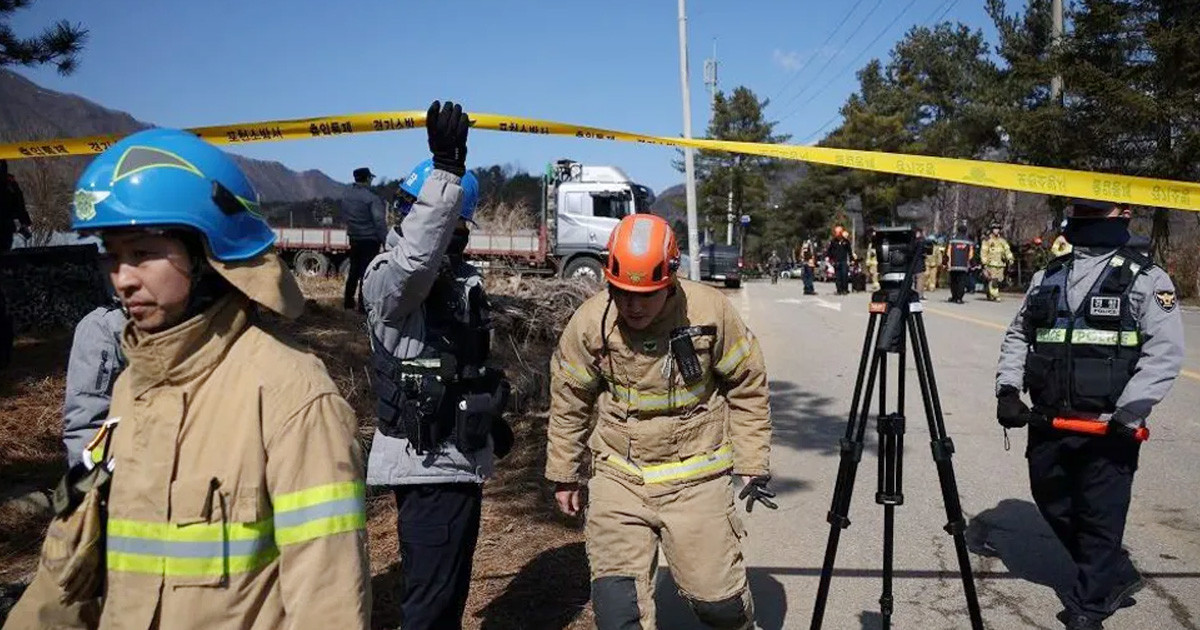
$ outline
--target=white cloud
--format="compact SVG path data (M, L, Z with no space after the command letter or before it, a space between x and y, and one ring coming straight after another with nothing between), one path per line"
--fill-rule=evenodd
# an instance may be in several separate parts
M772 59L774 63L779 66L787 72L794 72L800 68L803 62L800 52L794 51L784 51L778 48L773 51Z

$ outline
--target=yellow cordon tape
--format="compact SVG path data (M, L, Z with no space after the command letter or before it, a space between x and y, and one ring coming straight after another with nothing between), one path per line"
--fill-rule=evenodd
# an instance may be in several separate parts
M749 154L1016 191L1119 202L1200 212L1200 184L1188 182L972 160L819 147L707 140L654 136L565 123L493 114L471 114L474 128L521 134L573 136L588 140L633 142ZM191 132L215 144L234 145L268 141L327 137L361 133L404 130L424 127L425 111L393 111L191 128ZM0 144L0 158L13 159L98 154L120 139L118 135Z

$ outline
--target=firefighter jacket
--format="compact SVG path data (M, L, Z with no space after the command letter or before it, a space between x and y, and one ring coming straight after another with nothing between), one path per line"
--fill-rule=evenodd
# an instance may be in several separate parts
M679 280L658 318L645 331L629 331L619 324L616 308L603 293L588 299L572 317L551 360L551 400L546 478L559 483L579 482L587 476L589 464L594 474L612 475L640 484L692 484L732 472L739 475L769 475L770 421L769 396L764 363L759 344L721 293L705 285ZM672 354L672 337L690 339L699 367L688 379Z
M935 244L933 247L925 257L925 268L928 270L935 270L940 268L943 263L943 251L941 246Z
M460 177L435 169L426 180L415 203L397 230L388 233L387 250L372 261L363 279L363 297L376 365L381 364L379 353L385 353L404 363L440 358L442 346L437 341L450 329L469 322L475 310L487 306L478 270L464 262L451 263L446 253L460 215L461 195ZM405 433L388 429L375 431L368 462L367 483L388 486L433 483L482 483L493 471L494 454L490 445L473 450L460 450L452 440L431 451L414 447ZM396 389L381 381L382 376L377 369L374 376L379 420L386 425L396 407L383 399L392 397ZM452 301L454 308L439 308Z
M981 248L981 261L984 266L991 267L1003 267L1013 262L1014 258L1009 243L1003 237L997 236L992 236L983 241Z
M355 415L317 358L285 344L255 324L256 311L241 293L225 297L203 313L166 331L149 335L127 325L122 344L129 363L114 387L110 419L120 418L111 442L113 469L106 523L106 582L99 622L100 629L198 628L215 629L333 628L346 629L369 627L370 575L366 552L364 489ZM64 627L56 592L48 587L45 562L7 627ZM83 622L65 627L91 627Z
M974 254L974 246L971 241L958 239L954 239L949 242L946 249L947 261L947 265L950 271L968 271Z
M1114 419L1134 427L1141 425L1169 391L1182 366L1184 346L1182 325L1174 286L1165 272L1132 248L1075 248L1071 256L1054 260L1047 269L1036 273L1024 302L1003 340L996 385L1028 390L1036 411L1057 416Z
M110 304L96 308L82 319L76 326L68 363L63 414L63 439L70 466L80 462L80 452L107 418L114 384L125 365L125 358L120 347L121 335L128 318L115 300Z

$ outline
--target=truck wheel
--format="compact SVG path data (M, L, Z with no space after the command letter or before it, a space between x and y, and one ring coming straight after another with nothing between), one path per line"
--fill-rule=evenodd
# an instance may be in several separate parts
M587 256L583 256L573 260L568 264L563 273L563 277L567 279L586 279L598 284L603 281L603 267L599 260Z
M327 275L329 268L329 260L323 253L315 251L307 250L298 253L295 257L293 263L293 268L297 274L312 277L317 277Z
M338 266L338 272L340 276L344 278L348 276L350 271L351 263L350 258L346 257Z
M741 279L728 279L723 282L726 288L736 289L740 288L741 284Z

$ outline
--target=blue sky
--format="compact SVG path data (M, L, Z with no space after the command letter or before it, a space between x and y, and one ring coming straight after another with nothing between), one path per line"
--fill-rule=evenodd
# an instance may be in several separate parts
M461 101L471 110L526 116L663 135L682 133L676 2L669 0L608 0L587 3L540 0L476 1L292 0L288 1L212 0L41 0L12 19L18 33L28 34L59 18L81 23L92 32L79 69L68 78L51 69L17 69L50 89L75 93L148 122L182 127L365 111L424 109L433 98ZM857 84L853 73L873 57L883 57L908 28L942 16L993 32L981 0L688 0L693 133L702 137L710 113L702 69L716 39L722 90L744 84L773 102L766 111L795 142L813 142ZM535 172L559 157L623 167L632 177L658 191L683 179L670 165L675 153L668 148L479 132L472 134L468 164L510 163ZM296 170L316 168L341 181L349 181L351 169L365 164L381 175L398 178L427 152L422 131L408 131L262 144L238 149L247 156L280 161Z

